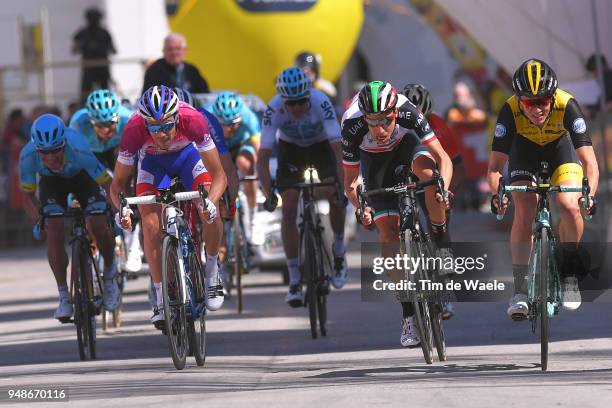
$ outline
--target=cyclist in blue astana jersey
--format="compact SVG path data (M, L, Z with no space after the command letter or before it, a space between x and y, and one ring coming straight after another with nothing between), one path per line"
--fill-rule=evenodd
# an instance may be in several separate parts
M229 212L228 217L233 218L236 209L235 204L235 200L237 196L239 185L236 167L233 162L230 153L227 143L224 137L222 126L215 116L210 111L198 106L197 102L189 92L181 88L172 88L181 102L185 102L194 107L207 119L211 126L211 137L219 154L222 165L227 177L227 186L230 202L227 204Z
M208 110L213 113L221 124L223 131L231 156L242 176L250 176L255 175L255 170L260 141L260 135L261 131L259 121L254 112L249 109L237 93L225 91L219 94ZM256 180L243 182L248 205L248 237L252 238L253 221L257 206L256 199L257 187Z
M96 159L83 136L79 133L66 127L63 121L55 115L46 114L39 117L32 125L30 142L22 149L19 160L20 181L24 196L25 209L28 216L35 224L32 235L41 240L43 227L48 237L48 259L57 283L59 294L59 305L53 317L67 322L74 311L69 301L66 274L68 259L64 246L64 229L63 218L50 218L41 227L40 214L64 214L69 192L76 196L88 219L88 224L104 260L104 307L111 312L120 304L120 292L115 278L117 269L114 260L114 235L108 224L107 212L108 208L104 190L108 191L110 184L110 176L105 166ZM38 189L40 198L35 195ZM37 176L40 177L37 186Z
M114 168L118 148L124 128L130 118L134 112L126 107L120 104L116 97L111 91L102 89L91 92L86 101L85 107L79 110L72 116L69 127L84 135L89 144L91 149L98 159L110 169Z
M70 121L70 127L83 135L87 141L96 158L108 168L114 169L120 141L127 122L134 112L121 104L118 99L109 89L99 89L90 93L86 100L85 107L75 112ZM139 239L140 229L139 222L132 231L126 231L122 234L126 244L127 252L126 263L121 267L130 272L139 272L142 267L142 252Z
M323 93L311 87L310 80L300 68L292 67L283 71L279 76L276 83L277 95L272 98L264 114L263 120L262 141L258 164L258 172L262 188L267 198L265 208L270 211L274 209L271 190L269 162L273 147L278 135L278 165L276 177L277 185L282 186L292 185L304 181L304 171L311 166L316 168L320 181L342 180L343 176L340 127L333 107L328 97ZM300 307L303 303L301 276L298 261L298 233L296 222L299 195L296 189L280 187L283 217L281 231L290 279L290 285L286 300L291 307ZM334 273L332 277L332 284L336 289L343 288L347 278L344 239L345 203L336 199L337 191L329 186L325 191L330 204L330 220L334 236L332 251L334 256Z

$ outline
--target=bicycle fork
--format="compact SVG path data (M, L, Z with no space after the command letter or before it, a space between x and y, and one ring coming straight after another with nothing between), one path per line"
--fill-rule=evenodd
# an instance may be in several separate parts
M176 239L177 245L177 257L179 266L178 271L181 284L181 288L178 299L180 304L186 304L188 298L187 293L185 267L185 256L188 256L188 247L183 242L182 234L180 234L180 229L177 222L178 220L176 208L169 206L166 211L167 223L166 233Z

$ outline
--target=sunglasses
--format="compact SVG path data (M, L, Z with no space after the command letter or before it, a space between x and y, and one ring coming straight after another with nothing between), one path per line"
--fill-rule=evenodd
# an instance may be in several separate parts
M284 101L285 105L293 107L296 106L302 106L308 103L309 99L307 98L301 98L303 99L291 100Z
M542 97L538 98L521 98L520 101L526 106L530 108L537 107L544 107L550 105L552 98L550 97Z
M145 126L150 133L158 133L162 132L166 133L173 129L177 121L176 117L173 121L160 124L149 124L145 122Z
M233 128L238 128L241 124L241 120L234 122L222 123L223 128L224 127Z
M104 128L108 128L117 125L118 121L117 120L105 121L97 121L91 120L91 124L95 127Z
M64 147L63 144L62 146L49 150L37 150L37 152L43 155L52 155L57 154L63 151Z
M385 127L389 125L394 119L394 117L392 116L387 116L382 119L373 119L367 117L367 116L363 116L366 122L369 126L374 127L380 126Z

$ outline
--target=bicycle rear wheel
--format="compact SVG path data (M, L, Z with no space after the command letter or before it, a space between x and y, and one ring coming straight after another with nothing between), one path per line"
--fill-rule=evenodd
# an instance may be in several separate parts
M430 303L431 321L432 330L433 338L438 355L439 361L446 361L447 357L442 315L442 308L441 304L437 303Z
M163 301L165 321L165 329L168 340L172 358L174 365L178 370L182 370L185 365L188 348L188 339L186 319L186 309L184 304L181 299L181 294L183 290L183 282L181 278L177 244L174 238L169 236L165 236L162 243L162 279Z
M195 303L200 310L197 316L190 315L188 320L189 332L189 345L198 366L204 366L206 355L206 335L205 318L204 295L203 270L198 255L192 252L189 257L189 268L192 284L192 293L195 294Z
M541 367L542 371L547 371L548 357L549 327L548 304L548 277L549 255L549 245L548 230L544 227L541 232L539 251L539 301L538 303L540 319L541 357Z

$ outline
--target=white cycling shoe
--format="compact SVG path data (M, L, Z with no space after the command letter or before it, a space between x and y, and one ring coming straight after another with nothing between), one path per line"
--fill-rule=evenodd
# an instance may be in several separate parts
M160 330L164 328L165 324L165 317L163 305L153 306L153 314L151 318L151 322L155 327L156 329Z
M567 310L575 310L579 308L581 304L581 295L579 289L578 281L576 277L567 277L563 279L562 286L562 306Z
M420 340L419 333L414 321L414 317L407 318L402 318L402 330L400 340L401 346L410 348L418 346L420 344Z
M225 296L224 298L223 284L219 278L216 285L206 285L206 292L205 301L207 309L211 311L215 311L221 308L224 302Z
M521 293L517 293L510 298L509 306L507 310L507 314L512 320L519 321L527 319L529 310L527 302L527 295Z
M63 324L69 321L73 314L73 305L69 303L68 299L60 298L59 304L54 314L54 318L60 320Z
M294 285L290 285L289 290L285 298L285 300L291 307L295 308L303 306L303 293L301 284Z
M333 273L331 277L332 284L335 289L341 289L345 284L348 278L348 270L345 255L339 256L334 256L334 269Z

